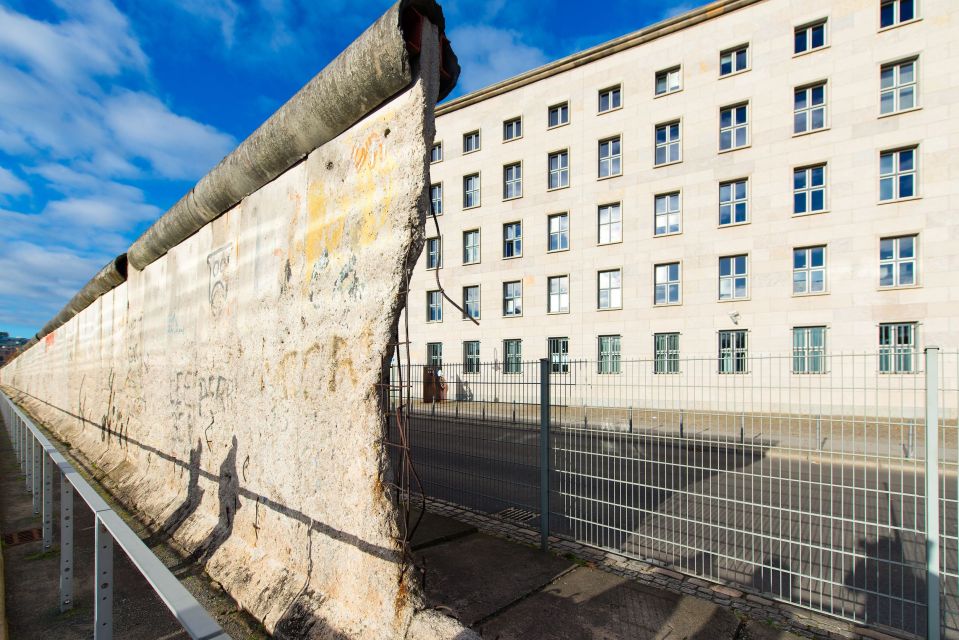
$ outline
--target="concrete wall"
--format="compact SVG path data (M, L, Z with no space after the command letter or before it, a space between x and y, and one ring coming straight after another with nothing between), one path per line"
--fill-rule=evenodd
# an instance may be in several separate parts
M128 279L0 371L0 383L79 454L105 473L123 499L175 537L235 598L281 637L402 637L425 623L430 638L454 634L452 622L415 615L422 603L404 573L394 507L384 486L386 458L376 383L398 315L396 294L407 266L420 250L427 199L426 153L433 136L432 110L438 89L436 32L425 32L420 76L410 88L140 271L131 268Z

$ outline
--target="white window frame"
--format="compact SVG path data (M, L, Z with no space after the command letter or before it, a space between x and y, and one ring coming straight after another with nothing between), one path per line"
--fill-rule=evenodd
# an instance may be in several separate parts
M479 172L468 174L463 177L463 210L472 209L481 206L481 176Z
M657 167L670 165L682 161L682 124L679 119L654 125L654 166ZM660 132L664 133L661 141L660 139ZM662 161L660 161L660 156L661 152L663 157Z
M623 237L622 218L622 206L620 202L602 204L597 207L597 222L598 228L597 245L613 244L622 242ZM605 213L606 220L604 223L604 214Z
M548 345L547 353L549 358L550 374L565 374L569 373L569 337L547 337Z
M427 323L437 323L443 321L443 298L441 290L427 290Z
M827 373L827 348L828 328L822 324L817 326L798 326L792 328L792 373L799 375L814 375ZM817 333L820 339L819 344L815 344Z
M522 257L523 253L522 248L522 244L523 234L521 221L513 221L503 224L503 259L510 259Z
M463 374L476 374L480 373L480 340L463 341L463 352L464 356L463 365Z
M424 253L426 254L426 270L433 270L442 268L442 241L441 237L434 237L430 238L427 238L424 249ZM436 256L436 261L435 265L431 266L432 259L431 258L432 254ZM436 248L435 252L431 250L431 243L435 243Z
M547 294L548 301L547 314L560 314L569 313L569 300L570 278L568 274L562 275L549 276L547 279Z
M718 374L749 374L748 342L749 338L747 330L737 329L735 330L719 330L718 335Z
M919 257L918 234L905 234L898 236L884 237L880 239L879 264L879 289L911 288L919 285L919 266L918 261ZM902 276L905 265L911 265L912 281L904 283ZM911 241L912 255L903 256L902 241L907 239ZM892 284L883 284L883 269L887 267L892 276ZM887 258L883 258L883 249L887 242L891 248L891 254Z
M828 262L827 245L814 245L813 246L797 247L793 249L792 271L793 275L792 282L792 294L796 296L811 295L816 295L828 293L827 267ZM817 291L813 287L816 274L821 274L821 288ZM815 265L813 259L818 251L822 258L820 266ZM797 262L797 257L802 256L801 267Z
M481 149L481 139L480 130L478 129L463 134L463 153L464 155L477 152ZM475 141L475 146L472 146L474 139Z
M442 368L443 344L442 342L429 342L426 344L427 350L427 364L438 369Z
M521 317L523 314L523 285L522 280L516 280L514 281L505 281L502 288L503 296L503 304L502 315L505 317Z
M503 165L503 200L510 200L522 197L523 193L522 176L522 162L514 162Z
M891 149L880 152L880 184L879 195L881 203L894 202L918 197L919 175L919 146L910 146L895 149ZM903 177L911 177L912 190L910 194L903 196L901 192L902 181ZM902 159L905 152L911 152L912 162L911 169L902 169L903 164ZM883 199L883 184L891 184L891 196ZM892 158L889 171L884 168L884 159L888 156Z
M654 333L654 374L676 374L680 373L680 363L679 359L680 355L680 332L661 332L659 333Z
M654 306L674 306L682 303L682 265L679 261L654 264Z
M880 31L897 27L901 25L909 24L920 19L919 12L919 0L882 0L879 4L879 27ZM893 21L888 24L882 25L882 10L888 5L892 5L893 9ZM902 20L902 5L908 2L912 9L912 16Z
M622 140L620 134L598 141L598 179L614 177L622 175ZM607 150L604 156L604 144Z
M503 340L504 365L504 374L518 374L522 373L522 339L511 338Z
M659 97L682 91L682 69L681 64L655 72L654 81L654 93L655 97ZM663 80L663 89L660 90L660 80Z
M725 49L720 52L719 63L719 77L724 78L748 71L750 68L750 50L749 43L741 43L741 44L731 47ZM730 71L723 72L724 57L730 56ZM740 59L739 52L745 52L743 66L737 68Z
M621 374L621 344L622 336L618 334L597 335L597 373L602 375L611 374Z
M547 190L555 190L569 187L569 149L563 149L548 153L548 175ZM553 169L553 161L554 157L556 160L557 168Z
M793 135L803 135L829 129L827 106L828 102L828 82L823 80L794 88L794 118ZM821 89L821 98L819 102L815 102L817 89ZM815 126L816 114L821 114L821 120L819 126ZM800 107L798 101L801 94L804 101L804 106Z
M463 265L477 264L481 262L481 233L479 228L463 230ZM475 259L469 259L475 250ZM475 243L471 242L475 233Z
M562 101L564 102L557 103L548 107L547 124L547 129L551 129L563 126L569 124L569 105L568 101ZM557 121L554 125L552 122L552 117L555 112Z
M598 91L597 114L607 113L622 108L622 84L617 84L605 88ZM604 96L609 103L604 109L603 107Z
M622 295L623 291L622 278L622 268L615 268L597 271L597 310L611 310L622 309Z
M570 245L569 220L569 214L567 211L548 215L547 228L547 252L550 253L569 250ZM552 241L555 236L557 239L557 248L552 248ZM558 221L556 230L554 230L554 220ZM562 240L565 240L565 246L562 246Z
M522 138L523 134L522 116L518 116L503 121L503 141L507 142Z
M793 216L802 216L823 213L829 210L827 185L828 181L828 167L826 162L812 165L797 167L793 169ZM821 194L822 207L814 209L814 201L817 194ZM798 211L801 201L805 210ZM817 181L817 176L821 176L821 180Z
M812 21L794 28L794 56L803 55L829 47L828 18L823 18L818 20ZM814 30L818 27L822 27L822 43L818 45L814 45ZM801 37L803 41L803 48L800 52L797 49Z
M481 297L480 285L467 285L462 287L463 303L463 320L481 319Z
M443 161L443 145L442 141L434 143L431 147L430 156L430 164L435 164Z
M889 116L914 110L919 108L919 56L915 56L908 58L902 59L880 65L880 78L879 111L881 117ZM902 70L906 65L911 65L912 71L912 80L902 82ZM911 91L912 104L906 107L902 107L902 99L905 91ZM884 103L883 98L887 95L892 97L892 109L884 111ZM887 70L891 72L891 84L885 86Z
M878 365L879 373L886 374L918 373L920 369L918 357L918 322L897 322L895 323L880 323L879 328L879 360Z
M750 129L749 124L750 119L749 114L750 103L747 101L725 106L720 108L719 128L719 148L720 152L727 152L743 148L749 147L751 143ZM735 144L739 131L744 131L744 142L741 144ZM723 113L730 112L730 121L728 125L723 126ZM729 146L723 146L723 141L724 133L729 133ZM744 121L740 122L738 120L740 109L744 109Z
M431 184L430 188L431 208L431 213L439 216L443 214L443 182Z
M719 227L724 227L750 223L749 208L749 178L738 178L719 182ZM728 211L729 222L723 222L724 210ZM728 198L724 199L724 188L728 191ZM743 220L737 219L741 210L743 214ZM743 189L740 196L740 185Z
M674 191L654 195L654 237L674 235L682 232L682 199L680 191Z
M724 256L719 257L719 299L720 301L749 299L749 254L746 253ZM737 287L736 285L738 280L742 280L744 284L744 291L742 295L737 295ZM729 274L723 275L723 265L724 261L729 261L730 267ZM723 291L723 283L728 281L730 293L724 296ZM741 272L737 270L737 263L739 258L743 258L742 264L744 269Z

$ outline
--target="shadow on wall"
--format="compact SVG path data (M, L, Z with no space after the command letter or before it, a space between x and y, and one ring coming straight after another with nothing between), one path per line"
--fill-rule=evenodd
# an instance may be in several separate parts
M219 468L218 485L219 514L218 523L205 540L201 543L191 555L188 560L205 564L228 539L232 535L235 516L241 505L239 499L240 486L237 468L237 458L238 440L234 434L229 451Z
M198 438L196 447L190 450L189 471L189 478L186 499L174 512L145 542L150 547L156 544L167 541L197 509L201 502L204 492L199 486L200 472L200 465L202 450L202 440Z

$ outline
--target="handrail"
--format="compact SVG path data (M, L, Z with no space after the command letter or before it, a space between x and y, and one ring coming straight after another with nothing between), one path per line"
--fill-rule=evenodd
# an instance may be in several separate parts
M26 477L27 487L34 495L34 513L40 513L40 472L43 478L42 501L44 550L52 548L52 518L53 466L61 473L61 533L60 612L72 609L73 529L73 491L77 493L92 510L95 518L95 611L94 640L110 640L113 634L112 613L113 566L112 551L114 541L119 545L187 633L195 640L231 640L229 636L172 573L56 448L5 392L0 391L0 408L19 463Z

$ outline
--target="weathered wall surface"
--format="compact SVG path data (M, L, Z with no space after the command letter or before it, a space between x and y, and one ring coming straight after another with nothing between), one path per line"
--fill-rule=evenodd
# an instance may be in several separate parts
M141 270L131 268L126 282L100 298L0 371L3 387L111 478L120 495L186 547L242 604L281 637L405 638L411 627L431 637L455 636L457 625L426 614L417 618L420 600L404 577L394 508L382 485L386 461L376 383L398 314L398 292L406 269L420 252L427 199L427 150L433 136L432 109L438 90L436 29L425 29L420 75L411 87Z

